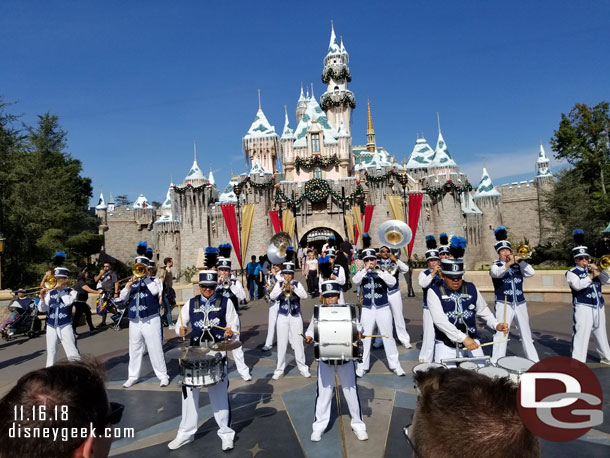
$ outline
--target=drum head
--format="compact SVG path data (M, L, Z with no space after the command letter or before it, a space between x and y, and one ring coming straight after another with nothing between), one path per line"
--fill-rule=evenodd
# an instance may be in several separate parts
M516 356L508 356L497 359L497 366L502 368L506 370L510 373L520 374L524 373L536 363L526 358Z
M477 372L483 375L487 376L491 378L496 378L509 377L509 372L504 369L500 367L491 366L487 366L478 369Z
M469 361L465 361L461 363L460 362L458 367L462 369L474 371L478 371L477 370L479 366L475 362Z
M412 370L413 374L417 373L418 372L424 372L430 370L428 369L437 368L446 368L446 366L442 364L431 362L433 363L421 363L414 366Z

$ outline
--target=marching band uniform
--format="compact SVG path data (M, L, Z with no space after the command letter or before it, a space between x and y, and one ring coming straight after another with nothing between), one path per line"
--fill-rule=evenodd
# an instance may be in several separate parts
M490 272L495 292L495 317L500 322L506 322L510 329L513 319L515 319L521 338L525 357L535 362L539 361L538 355L533 343L529 322L527 306L523 291L524 278L532 277L535 273L533 267L523 260L513 264L508 269L505 262L498 260L491 267ZM494 247L499 254L502 249L512 250L511 244L506 238L506 229L500 225L495 231L497 242ZM505 341L493 345L491 362L496 364L498 359L506 355L507 342ZM494 337L494 341L507 340L503 332L497 331ZM507 305L506 310L506 316L504 316L504 306L505 300Z
M176 322L175 327L176 332L180 337L180 327L187 327L191 322L191 329L190 346L199 346L203 341L215 342L224 341L224 330L212 327L212 324L226 328L230 328L233 332L238 332L239 326L239 320L235 307L236 296L224 294L217 289L208 299L201 294L190 299L188 305L182 308L181 315ZM219 428L217 433L222 442L222 450L229 450L233 448L235 432L230 426L231 414L228 393L228 384L226 356L223 363L225 375L224 380L214 385L207 386L208 393L215 420ZM175 439L168 444L169 449L174 450L194 440L194 436L198 428L198 416L200 387L183 387L182 394L182 417ZM217 272L213 270L204 270L199 272L199 286L217 286Z
M399 355L393 335L392 314L389 304L388 289L394 285L396 281L395 277L382 270L377 272L361 269L351 278L355 285L361 284L363 301L361 316L361 323L365 334L371 335L376 324L383 336L383 343L390 370L401 376L405 374L399 362ZM370 368L370 356L371 338L365 338L364 343L363 362L358 364L357 374L360 378ZM364 262L377 259L375 248L365 248L362 252Z
M434 274L430 267L419 273L418 282L423 292L423 333L422 344L419 356L419 361L428 363L433 362L435 342L435 334L433 321L427 303L427 293L430 286L442 283L442 280L439 275ZM433 236L426 236L426 242L428 249L425 253L426 261L432 261L436 260L440 261L439 252L436 248L436 241Z
M46 367L54 366L56 359L58 342L61 342L63 348L66 354L67 359L72 360L80 360L80 355L77 347L72 325L72 308L77 296L77 292L70 288L64 288L60 290L56 289L50 290L38 304L39 311L47 314L47 323L46 338L47 354ZM56 267L53 274L57 278L67 278L69 273L68 269L61 267Z
M133 282L128 289L129 281L120 292L120 301L128 302L129 334L129 355L128 378L123 387L128 388L136 383L140 375L142 358L146 347L155 374L160 380L160 386L167 386L169 382L163 349L162 327L159 312L159 296L160 292L158 284L152 279L148 277L144 277ZM148 265L148 258L139 255L134 262Z
M232 350L232 356L236 365L237 370L243 380L248 381L252 380L249 369L245 362L244 352L242 347L239 347ZM233 275L229 274L229 278L230 286L227 292L225 288L222 288L228 296L232 296L236 298L235 304L239 304L239 301L245 300L246 296L243 286L239 280ZM229 258L221 258L218 259L217 268L231 271L231 262ZM240 330L239 314L238 317L237 333ZM235 335L235 340L239 340L239 335Z
M362 420L358 395L354 361L350 360L341 361L335 360L324 361L320 358L318 368L317 391L314 422L312 426L313 431L310 439L315 442L321 441L321 436L326 429L330 420L331 406L335 385L335 374L339 378L344 396L348 405L351 419L351 427L359 440L367 440L366 426ZM333 295L339 297L342 290L340 283L331 280L322 283L321 296L325 297ZM304 336L314 339L314 322L313 317ZM332 305L321 304L314 307L332 307ZM339 298L337 304L345 304ZM362 332L360 323L358 323L359 332Z
M587 358L589 340L592 333L601 364L610 364L610 346L608 342L602 285L610 283L610 277L607 272L603 271L591 280L589 268L576 266L566 273L566 280L572 291L573 303L573 331L571 357L585 363ZM578 245L572 251L575 260L589 257L588 249L584 244L584 234L578 228L574 233L574 237Z
M278 317L279 304L279 300L272 300L269 296L268 330L265 343L261 350L268 351L272 349L275 338L276 330L276 325ZM278 283L282 281L282 276L281 271L274 275L271 269L268 274L269 278L268 283L274 286Z
M333 281L337 282L341 286L345 285L346 279L346 275L344 270L342 266L335 263L336 257L336 250L333 248L328 248L326 253L332 265L332 274L336 277ZM344 296L342 288L340 294L339 303L344 303ZM322 282L319 282L319 292L322 293ZM330 278L324 280L331 280Z
M409 271L409 267L404 262L397 258L396 263L398 269L394 275L396 281L394 285L388 288L388 299L393 317L394 327L396 330L397 337L404 347L408 348L412 348L410 341L410 337L406 329L405 321L404 317L403 306L399 283L400 279L399 273L405 274ZM390 258L384 259L382 258L377 261L382 267L386 268L393 262Z
M479 343L479 336L476 325L476 316L485 320L487 325L494 330L500 324L489 309L484 299L474 284L470 282L463 281L460 289L456 291L449 289L443 280L443 283L433 284L427 292L427 303L435 328L435 362L440 363L445 359L461 357L469 353L472 357L479 357L485 355L480 347L470 351L460 345L468 336ZM441 265L443 276L451 278L461 278L464 273L463 261L462 257L466 246L466 240L460 237L453 236L450 246L454 259L441 259ZM456 342L460 346L456 354Z
M307 293L299 281L292 280L291 283L294 288L289 296L284 295L285 280L283 279L276 283L270 295L270 300L278 300L279 304L277 322L277 345L278 361L276 369L272 378L275 380L279 379L284 373L286 363L285 359L288 342L290 336L298 368L302 376L307 378L311 376L306 362L303 345L303 340L300 334L303 332L303 323L300 308L300 299L307 299ZM294 274L294 263L285 261L282 265L282 273Z

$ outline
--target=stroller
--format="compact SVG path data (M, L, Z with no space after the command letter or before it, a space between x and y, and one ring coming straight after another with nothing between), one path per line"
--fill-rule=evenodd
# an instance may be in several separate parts
M128 320L125 314L127 310L127 304L121 301L117 298L113 298L109 293L104 292L98 299L96 308L98 315L102 315L106 311L111 314L110 317L113 323L110 327L117 332L122 328L127 327Z
M0 331L4 340L9 341L21 334L30 338L36 337L42 333L42 322L38 317L38 310L36 302L32 301L29 305L28 309L24 310L15 320ZM11 327L14 331L13 335L9 335L9 331Z

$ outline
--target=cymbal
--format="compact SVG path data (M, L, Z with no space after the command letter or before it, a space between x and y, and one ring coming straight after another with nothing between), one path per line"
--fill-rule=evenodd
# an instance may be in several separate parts
M230 340L226 340L228 341L223 341L215 343L210 346L211 350L218 351L229 351L233 350L242 346L242 344L240 341Z

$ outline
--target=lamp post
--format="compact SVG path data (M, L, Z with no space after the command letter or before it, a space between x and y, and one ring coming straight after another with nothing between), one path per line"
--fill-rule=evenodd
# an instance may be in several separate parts
M2 258L4 253L5 245L5 238L1 231L0 233L0 291L2 288Z
M406 195L406 191L408 183L408 176L406 172L397 175L397 178L402 188L403 214L404 221L407 222L407 212ZM410 253L407 246L407 250L408 258L407 262L409 269L406 278L408 289L407 297L415 297L412 280L412 273L413 265L412 265Z
M233 188L237 199L237 207L238 229L239 251L239 255L241 260L241 278L242 286L244 283L244 279L243 264L244 260L242 259L242 251L241 228L242 230L241 223L240 200L240 195L242 194L243 186L241 182L236 183Z

